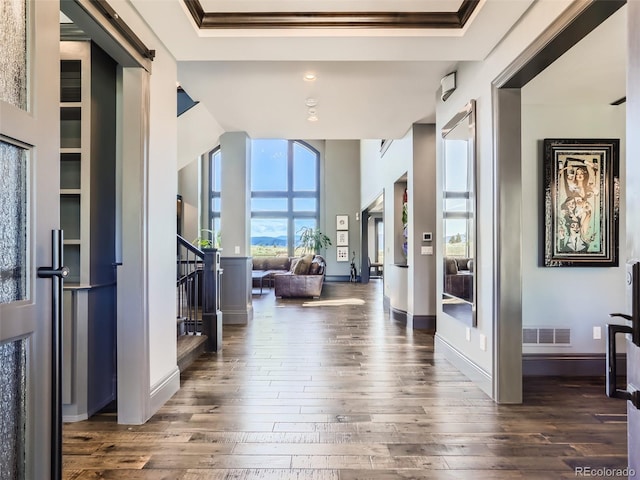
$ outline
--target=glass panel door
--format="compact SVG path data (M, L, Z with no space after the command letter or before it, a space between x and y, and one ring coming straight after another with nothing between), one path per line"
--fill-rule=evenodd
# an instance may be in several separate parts
M23 300L27 298L27 257L26 252L27 230L27 210L26 206L27 184L27 178L26 151L19 147L0 141L0 284L0 304Z
M25 478L26 459L25 455L26 431L26 340L18 340L4 343L0 343L0 403L2 407L0 411L0 480L12 480Z
M0 124L0 480L46 479L51 476L51 329L51 280L36 279L36 267L51 265L51 230L59 228L59 137L58 128L60 115L57 82L59 71L59 47L56 33L59 28L59 2L45 2L29 0L0 0L0 109L2 117ZM30 113L30 105L38 104L37 116Z
M27 106L27 45L26 0L1 0L0 5L0 45L2 45L2 53L0 57L0 100L24 110Z

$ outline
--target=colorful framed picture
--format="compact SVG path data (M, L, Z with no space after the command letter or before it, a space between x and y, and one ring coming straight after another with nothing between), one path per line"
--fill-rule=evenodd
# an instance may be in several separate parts
M544 266L598 266L609 267L618 266L619 192L619 139L544 139L544 221L545 225Z
M349 219L348 215L337 215L336 218L336 230L340 231L341 230L348 230L349 228Z

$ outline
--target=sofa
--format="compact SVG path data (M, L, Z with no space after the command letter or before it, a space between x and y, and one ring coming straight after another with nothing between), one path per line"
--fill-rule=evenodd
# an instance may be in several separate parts
M291 259L290 267L289 271L280 273L276 272L273 277L276 297L320 297L324 281L326 264L325 259L320 255L306 255L302 257Z
M274 278L275 274L289 272L291 267L291 262L294 257L282 256L263 256L259 257L252 257L252 270L257 271L263 271L266 275L263 280L268 286L273 286Z
M473 282L474 260L469 258L461 257L444 257L444 279L443 294L453 296L471 302L473 301Z

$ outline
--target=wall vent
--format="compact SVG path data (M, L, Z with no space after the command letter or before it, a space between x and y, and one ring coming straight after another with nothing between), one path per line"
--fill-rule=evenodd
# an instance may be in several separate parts
M522 343L528 345L571 345L571 332L569 328L527 328L522 329Z

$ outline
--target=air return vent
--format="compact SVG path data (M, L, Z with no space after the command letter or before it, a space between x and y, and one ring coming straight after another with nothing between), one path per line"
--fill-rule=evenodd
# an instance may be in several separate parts
M571 333L569 328L523 328L522 339L523 344L532 345L571 345Z

